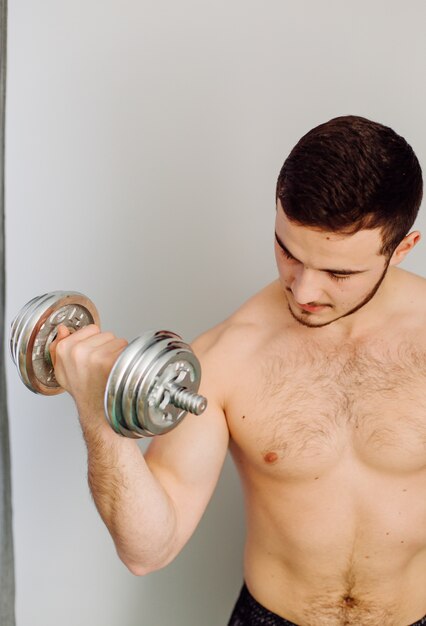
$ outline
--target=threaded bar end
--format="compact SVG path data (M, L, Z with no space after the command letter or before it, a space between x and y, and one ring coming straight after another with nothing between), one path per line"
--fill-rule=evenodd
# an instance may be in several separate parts
M184 387L172 383L167 386L170 393L170 404L187 412L197 415L199 415L204 412L207 406L207 399L203 396L190 391Z

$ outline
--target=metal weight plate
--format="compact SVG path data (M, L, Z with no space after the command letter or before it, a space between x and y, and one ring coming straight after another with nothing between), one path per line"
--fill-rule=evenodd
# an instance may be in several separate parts
M150 364L157 358L160 346L168 344L173 334L166 331L161 331L153 332L147 331L141 338L140 349L136 359L128 369L122 392L121 406L123 418L129 429L140 437L153 436L154 435L139 422L135 406L135 400L137 391L135 385L138 379L145 376Z
M47 294L46 295L34 298L27 303L16 316L13 321L11 326L10 337L10 350L13 361L17 366L18 358L17 352L18 342L18 338L21 333L22 327L27 317L29 311L32 309L36 302L41 300L41 298L45 298Z
M48 395L55 395L63 391L57 383L50 358L49 347L57 334L57 326L62 323L73 332L92 323L99 325L99 316L95 306L87 297L80 293L74 292L57 291L45 294L32 300L24 306L12 322L10 341L10 351L21 378L25 385L33 392Z
M143 436L132 431L128 426L125 421L122 408L123 392L129 373L134 369L134 364L138 362L142 353L156 341L154 332L147 331L142 335L132 341L120 355L114 364L109 376L106 387L104 401L105 414L112 427L117 433L127 437L135 438Z
M49 300L50 294L45 294L29 301L21 310L17 315L12 323L10 339L10 347L13 360L18 370L20 376L24 383L31 391L35 391L30 382L27 372L27 357L30 356L28 350L28 339L32 339L27 334L32 332L37 315L37 311L43 311L43 304Z
M131 342L118 358L112 369L107 383L105 395L105 412L108 420L115 431L121 435L134 438L151 436L155 434L146 429L138 422L136 412L133 408L134 383L145 373L147 369L157 357L159 353L159 345L168 345L172 340L180 338L175 334L169 331L147 331Z
M158 375L161 370L161 364L165 360L170 363L172 356L172 351L177 343L181 343L181 338L174 333L167 331L160 331L155 334L155 342L145 348L140 357L128 375L123 392L122 407L124 418L129 427L141 436L152 436L162 434L169 431L176 425L166 412L158 410L155 419L151 418L148 406L143 405L137 400L141 389L153 389L157 381ZM162 399L158 397L159 403Z
M199 389L201 378L201 368L197 358L189 346L182 341L173 341L166 349L159 353L157 358L145 375L136 383L137 395L135 403L138 421L146 429L155 434L162 434L176 427L189 411L174 405L171 401L171 384L175 384L195 394Z

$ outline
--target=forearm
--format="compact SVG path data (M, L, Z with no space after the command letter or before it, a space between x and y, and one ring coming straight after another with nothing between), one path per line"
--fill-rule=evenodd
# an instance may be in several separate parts
M113 539L120 557L130 570L136 574L143 574L163 566L174 557L177 533L175 510L172 501L157 479L151 473L135 440L123 438L113 432L103 416L89 418L80 412L80 420L88 452L88 481L97 508Z

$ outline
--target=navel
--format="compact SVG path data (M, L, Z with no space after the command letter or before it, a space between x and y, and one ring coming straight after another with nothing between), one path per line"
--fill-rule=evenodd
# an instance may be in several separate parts
M278 459L278 454L272 451L270 451L263 455L264 461L269 464L271 464L275 463Z
M357 602L356 599L349 595L343 597L344 604L348 607L352 607L356 606Z

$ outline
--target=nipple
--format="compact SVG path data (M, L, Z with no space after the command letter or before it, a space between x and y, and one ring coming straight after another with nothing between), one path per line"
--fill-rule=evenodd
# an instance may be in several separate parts
M278 454L272 451L265 453L264 456L264 460L267 464L271 464L275 463L278 459Z

